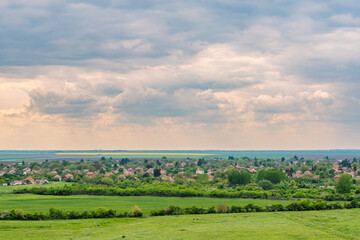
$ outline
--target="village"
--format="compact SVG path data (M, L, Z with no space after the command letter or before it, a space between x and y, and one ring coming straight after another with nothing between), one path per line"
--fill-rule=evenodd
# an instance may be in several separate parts
M256 159L232 159L234 158L216 160L208 159L168 159L166 158L153 160L141 159L105 159L103 156L100 160L92 161L85 161L83 160L75 162L65 161L45 161L41 163L2 163L0 166L0 184L5 185L17 186L15 185L45 184L55 181L75 182L120 183L122 180L141 181L152 179L159 181L165 181L181 183L186 182L206 181L213 182L222 182L226 181L228 173L232 171L245 172L255 175L260 171L272 168L279 169L284 172L289 179L304 179L309 182L313 183L337 181L343 173L350 175L353 179L360 180L360 171L358 168L359 163L355 157L352 161L346 160L312 160L298 159L296 156L291 159L260 160Z

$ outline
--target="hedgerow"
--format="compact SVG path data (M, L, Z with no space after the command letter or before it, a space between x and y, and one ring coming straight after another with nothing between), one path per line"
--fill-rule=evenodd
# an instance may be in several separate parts
M151 216L179 215L198 214L230 213L261 212L293 211L306 211L323 210L360 208L360 203L355 200L342 205L338 202L334 203L323 200L309 201L311 200L303 200L291 203L285 206L277 203L263 208L253 204L249 204L243 207L241 206L233 206L226 208L221 208L221 210L217 210L214 206L207 208L194 206L182 208L178 206L169 206L167 209L151 210ZM4 211L0 213L0 220L48 220L71 219L105 218L137 217L143 217L143 212L138 206L134 206L128 214L127 212L121 213L117 213L116 210L108 209L100 207L92 211L62 210L53 208L50 208L48 212L25 213L19 209L13 209L9 211Z

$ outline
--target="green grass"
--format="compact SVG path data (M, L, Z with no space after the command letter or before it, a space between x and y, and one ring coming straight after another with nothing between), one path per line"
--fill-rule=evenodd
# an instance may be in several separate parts
M188 215L155 217L135 219L100 219L78 220L38 221L2 221L0 225L0 239L243 239L360 239L359 217L360 209L351 210L340 210L297 212L248 213L232 214Z
M172 205L176 205L182 207L188 207L192 206L203 207L208 207L215 206L219 203L225 203L228 205L238 205L243 206L250 203L265 207L267 205L275 203L281 203L285 206L293 201L287 200L274 200L252 199L213 198L202 198L190 197L186 198L176 197L163 197L141 196L100 196L82 195L60 196L26 194L0 194L0 210L21 209L26 212L47 211L51 207L52 207L64 210L71 209L77 209L82 211L87 210L92 210L98 207L104 207L118 210L119 212L129 211L133 205L138 205L143 210L145 214L150 214L151 209L162 209Z
M0 185L0 195L5 194L12 193L13 191L14 190L18 188L31 187L39 187L37 186L46 187L61 187L70 183L62 182L50 182L49 184L37 185L24 185L10 186L6 186Z

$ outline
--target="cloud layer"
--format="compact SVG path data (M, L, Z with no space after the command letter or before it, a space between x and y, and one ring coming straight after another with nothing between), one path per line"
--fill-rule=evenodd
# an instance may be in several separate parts
M282 0L264 1L184 1L180 2L158 1L30 1L5 1L0 2L0 33L2 37L0 49L0 130L4 133L0 138L1 145L7 149L76 149L80 148L127 149L300 149L327 148L360 148L360 138L356 133L360 128L359 115L360 101L360 4L356 1L304 1L298 2Z

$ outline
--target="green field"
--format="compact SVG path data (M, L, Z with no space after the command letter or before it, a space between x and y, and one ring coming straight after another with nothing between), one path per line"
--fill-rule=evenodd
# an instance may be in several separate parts
M36 187L40 187L38 186L45 187L61 187L67 184L68 186L69 184L70 183L62 182L50 182L49 184L39 185L25 185L9 186L5 186L1 185L0 188L0 197L3 194L7 194L12 193L15 189L22 188L30 187L30 188L35 186Z
M131 219L99 219L77 220L37 221L2 221L0 225L0 239L243 239L360 239L359 217L360 209L351 210L331 210L325 211L291 212L253 213L194 215L168 216Z
M52 207L64 210L71 209L77 209L82 211L89 210L93 210L98 207L104 207L118 210L119 212L129 211L133 205L138 205L143 210L145 214L150 214L150 211L154 209L163 209L171 205L176 205L182 207L189 207L194 205L198 207L208 207L215 206L219 203L225 203L228 205L237 205L244 206L250 203L265 207L267 205L275 203L281 203L285 206L293 201L286 200L273 200L251 199L214 198L204 198L188 197L184 198L178 197L163 197L141 196L100 196L82 195L60 196L43 195L23 194L0 194L0 210L21 209L27 212L49 211L47 210Z

